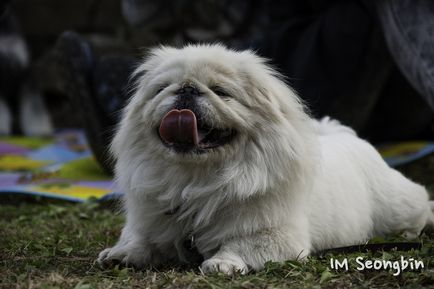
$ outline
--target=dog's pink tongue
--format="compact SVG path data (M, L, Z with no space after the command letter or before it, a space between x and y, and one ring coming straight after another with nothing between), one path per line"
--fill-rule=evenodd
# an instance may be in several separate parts
M163 118L160 125L159 129L159 133L162 139L166 142L170 144L174 144L196 146L198 145L198 141L197 120L195 114L191 110L185 109L180 110L174 109L166 114Z

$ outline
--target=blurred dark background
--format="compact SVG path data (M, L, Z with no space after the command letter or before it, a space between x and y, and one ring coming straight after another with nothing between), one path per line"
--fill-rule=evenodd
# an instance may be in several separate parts
M48 135L58 128L73 127L84 127L92 146L101 161L106 157L101 153L110 140L112 130L118 120L118 112L129 95L126 90L129 74L143 55L146 48L161 44L179 46L189 43L221 42L234 49L252 49L268 59L287 78L287 82L297 91L315 117L329 115L354 128L363 137L375 143L416 139L433 139L434 105L434 3L427 0L336 1L316 0L303 1L225 0L158 0L0 0L0 134Z

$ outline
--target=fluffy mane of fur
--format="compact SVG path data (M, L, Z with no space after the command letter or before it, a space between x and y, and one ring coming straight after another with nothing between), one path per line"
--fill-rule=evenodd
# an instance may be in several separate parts
M400 229L417 234L425 224L429 213L426 191L389 168L370 145L356 137L354 132L335 121L325 120L319 123L309 117L298 97L282 80L281 76L251 51L231 51L220 45L191 45L180 49L162 47L152 50L136 71L137 85L134 95L124 110L123 117L112 143L111 151L116 161L116 179L121 190L125 192L125 208L127 220L120 240L116 246L101 253L100 260L117 259L135 265L143 265L177 259L189 261L182 242L194 235L197 250L207 259L202 267L205 271L222 271L260 269L267 260L278 261L306 256L312 251L342 245L349 245L363 241L377 233L381 234ZM155 129L163 116L173 105L173 90L186 80L195 82L206 95L199 102L214 127L231 126L238 131L237 138L231 143L204 154L177 154L161 144ZM380 212L387 206L387 196L381 195L386 188L399 193L392 202L403 211ZM224 85L234 97L224 101L208 89L215 84ZM409 214L409 201L415 209ZM413 191L411 199L405 190Z

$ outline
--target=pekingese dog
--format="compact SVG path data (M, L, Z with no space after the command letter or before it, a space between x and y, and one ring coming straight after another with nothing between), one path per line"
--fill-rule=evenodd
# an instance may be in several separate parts
M191 244L204 259L200 269L204 272L246 273L251 269L260 271L266 261L283 261L289 259L304 258L313 252L329 248L363 243L373 236L399 232L410 238L416 237L426 225L434 223L426 189L408 179L385 163L375 149L367 142L357 137L353 130L327 118L319 122L309 117L298 97L281 79L278 73L268 66L264 60L250 51L239 52L227 49L221 45L190 45L180 49L165 47L154 49L135 73L138 80L135 94L123 111L123 117L112 143L111 151L116 161L115 173L118 185L125 193L124 203L126 222L116 246L101 251L98 261L104 265L116 262L139 267L169 262L189 261Z

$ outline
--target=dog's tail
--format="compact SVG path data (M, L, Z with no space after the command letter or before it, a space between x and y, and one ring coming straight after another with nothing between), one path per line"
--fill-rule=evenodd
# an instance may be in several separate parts
M318 133L321 135L325 135L336 134L344 133L349 134L356 135L356 132L351 128L347 126L343 125L338 121L327 116L320 119L322 120L316 121L316 125Z

